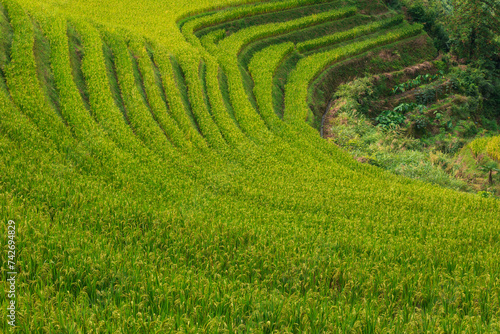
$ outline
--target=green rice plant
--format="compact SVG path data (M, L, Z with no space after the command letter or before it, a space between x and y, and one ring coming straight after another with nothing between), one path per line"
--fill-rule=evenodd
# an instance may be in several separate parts
M28 117L34 121L37 125L52 141L58 145L60 150L65 150L74 145L72 135L68 127L66 127L62 118L49 105L47 98L41 88L38 77L36 61L33 53L34 39L34 28L29 17L21 7L16 3L11 1L6 1L5 3L12 26L13 30L13 39L11 49L11 61L5 68L6 83L12 98L15 103Z
M208 97L213 117L218 126L221 130L222 135L234 146L241 146L246 145L248 149L253 146L253 142L248 142L246 137L243 134L236 121L231 119L223 98L219 81L219 77L222 71L222 70L217 62L210 54L203 50L201 50L204 56L204 61L206 65L206 72L204 77ZM206 50L212 53L217 53L217 47L214 42L224 34L224 30L217 30L205 35L201 38L201 42Z
M275 23L244 29L226 38L220 42L216 51L216 55L228 77L230 99L236 112L237 121L245 132L263 138L267 136L267 129L264 122L260 118L256 116L255 110L246 97L246 93L242 81L241 74L237 62L237 55L243 46L248 43L257 39L282 33L292 30L315 24L331 19L338 19L349 15L353 15L357 10L353 7L349 7L342 9L306 17L301 19L293 20L281 23Z
M310 0L286 0L288 1L273 2L236 7L221 11L214 14L193 19L185 23L182 27L182 32L185 38L191 43L196 46L198 45L197 39L194 34L196 31L206 27L241 18L248 16L267 13L299 7L304 5L318 3L318 1Z
M83 104L81 98L73 81L69 60L68 43L66 32L66 21L55 17L49 16L42 26L51 46L50 51L51 63L59 98L59 106L63 117L72 130L76 137L80 142L75 146L64 151L70 159L90 173L102 172L114 170L116 179L123 171L123 161L131 161L131 157L118 149L99 127ZM96 163L101 159L106 160L106 165L100 166ZM134 166L135 170L140 170L139 166ZM30 137L37 138L33 133ZM10 115L11 119L18 119ZM65 137L58 137L61 141ZM130 181L130 176L125 177Z
M472 152L476 157L481 154L486 152L487 147L489 142L491 138L485 137L481 137L475 139L466 146L472 151Z
M362 35L372 33L384 28L388 28L399 24L403 22L403 15L398 15L387 19L374 22L370 23L366 25L358 26L352 29L345 31L305 41L297 44L297 48L299 52L306 52L314 49L348 40L353 39Z
M227 76L229 88L229 93L230 101L235 111L236 120L243 131L247 135L259 137L266 136L267 128L265 128L265 123L258 116L255 112L255 110L250 102L242 81L242 75L238 66L236 57L230 57L228 56L225 62L220 63ZM225 51L220 50L221 54Z
M315 157L320 159L326 156L334 155L339 158L339 152L335 147L323 145L326 144L319 137L317 133L309 132L309 128L294 128L283 122L279 118L273 110L272 97L273 74L280 61L289 53L294 50L293 43L285 43L271 46L256 53L249 64L249 70L253 78L255 84L254 91L259 107L259 111L269 128L289 143L301 150L305 150ZM347 162L351 160L345 156ZM307 138L304 134L310 134Z
M294 44L290 42L270 46L254 54L249 64L248 68L255 84L253 91L259 106L259 112L269 127L273 129L276 129L282 126L282 122L276 114L274 110L272 100L273 78L274 72L285 56L294 50Z
M54 76L55 85L58 91L59 101L59 106L62 115L74 134L76 138L86 145L91 153L107 160L107 164L104 168L116 169L122 163L120 162L131 158L118 149L113 141L108 137L91 116L90 111L86 109L76 85L73 80L72 72L69 55L67 31L67 23L65 19L49 16L42 25L44 32L47 37L50 44L51 49L50 59ZM92 141L87 139L92 137Z
M89 102L92 114L107 134L122 148L131 151L141 150L140 145L130 127L126 125L125 117L121 112L115 103L112 96L108 79L106 75L106 69L103 51L103 43L97 30L89 24L84 22L75 22L76 27L82 38L82 43L85 53L82 62L82 70L88 90L89 96Z
M172 143L178 147L189 150L192 148L192 143L187 139L179 128L178 125L170 115L167 109L167 106L163 100L161 93L160 87L157 85L153 65L147 51L143 40L133 39L129 41L129 45L133 52L137 60L143 84L146 92L149 105L156 121L160 126L162 130Z
M279 34L288 33L294 30L298 30L310 26L319 24L327 21L336 20L354 15L355 15L357 11L356 7L350 6L352 7L344 7L339 9L326 12L280 23L271 23L253 27L251 27L241 30L222 40L219 44L221 49L223 49L229 54L238 54L245 45L253 41L267 37L274 36Z
M117 74L118 83L121 91L126 113L126 117L134 133L153 151L168 156L172 156L173 150L172 144L168 141L164 133L159 126L154 120L148 106L142 97L135 82L132 63L131 56L124 39L114 34L106 34L106 38L113 51L114 62Z
M205 75L206 87L212 113L212 115L222 134L230 144L234 146L245 145L249 150L253 143L248 142L239 128L232 118L231 119L224 103L219 83L219 74L220 68L218 63L212 59L207 59L206 61L207 69Z
M215 30L205 35L200 38L201 45L210 53L214 53L217 47L216 44L218 41L222 40L225 35L225 31L221 29L222 30Z
M50 58L56 86L59 92L60 109L63 116L75 135L81 139L85 138L95 127L95 122L88 111L86 110L77 88L73 80L69 56L68 39L66 33L67 25L66 20L59 17L49 17L43 26L43 30L49 41L51 48L51 58Z
M500 162L500 136L497 136L490 139L487 144L486 151L489 156L493 159Z
M203 135L211 146L221 149L227 149L227 143L222 136L216 124L208 111L208 107L203 97L203 90L199 70L199 60L195 60L191 57L180 58L182 59L180 64L184 72L188 88L189 99L192 106L193 113Z
M165 91L166 98L169 105L172 116L177 122L187 138L194 143L197 148L204 150L207 146L207 144L202 136L198 133L194 127L192 127L188 119L187 112L181 99L179 89L176 84L170 56L162 49L158 47L154 55L154 61L160 70L163 87Z
M20 148L20 152L18 154L29 147L36 148L40 151L50 152L54 155L59 155L57 147L58 144L47 138L44 134L31 119L17 108L12 99L10 99L7 88L1 76L0 78L0 129L5 139L5 146L9 145L14 146L15 142Z

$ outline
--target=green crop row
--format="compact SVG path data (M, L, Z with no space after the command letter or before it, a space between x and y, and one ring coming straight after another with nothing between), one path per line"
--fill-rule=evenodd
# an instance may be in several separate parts
M307 116L309 108L307 104L308 92L308 87L315 77L328 66L336 62L346 58L366 51L376 47L410 37L421 33L423 26L419 24L414 25L398 29L368 40L357 42L338 48L326 52L320 53L301 59L290 75L285 88L285 108L284 119L287 121L304 121Z
M487 154L493 159L494 159L499 162L500 162L500 136L497 136L491 139L490 139L487 145L486 150Z
M228 78L230 99L233 106L238 123L247 134L262 138L268 136L268 130L264 123L248 100L238 63L237 56L243 46L257 39L282 33L312 25L331 19L337 19L349 15L353 15L357 10L353 7L349 7L338 10L328 12L317 15L313 15L303 18L280 23L273 23L241 30L220 42L215 52L218 59Z
M245 132L256 138L266 138L266 132L260 119L255 117L257 115L256 111L245 97L247 94L242 84L242 78L237 59L237 55L242 47L250 41L257 39L265 26L274 30L266 34L270 36L293 30L308 24L315 24L314 14L313 16L286 22L255 27L244 29L223 40L216 47L211 37L202 37L203 42L209 47L209 51L217 55L222 66L228 76L228 79L231 84L229 92L239 124ZM287 127L281 127L279 136L292 146L298 145L299 150L306 150L318 158L324 159L326 155L332 155L351 165L353 160L345 153L337 149L331 145L326 145L314 130L308 127L299 126L294 129ZM340 17L345 13L349 15L353 14L354 8L345 8L341 10L322 14L336 17ZM230 44L230 39L233 39L233 45Z
M205 140L191 124L185 107L180 96L181 94L174 77L174 72L170 56L166 51L158 47L157 47L154 56L154 62L159 69L163 87L172 117L174 118L179 125L179 127L184 133L188 140L194 143L197 148L203 150L207 148L207 144Z
M84 143L89 148L90 154L94 154L99 157L106 160L107 164L101 167L100 173L105 169L111 169L116 170L121 165L123 160L129 160L130 156L119 150L111 139L105 135L104 131L95 121L85 106L73 78L70 61L67 31L68 26L66 20L59 17L48 17L42 25L45 34L50 44L50 61L59 98L59 107L65 120L78 140ZM87 139L92 137L92 141Z
M9 106L10 99L1 91L1 110L3 126L6 120L17 124L10 129L15 129L17 133L12 133L11 138L17 139L15 143L9 143L10 147L19 147L25 156L32 154L38 164L45 160L45 155L51 156L51 165L43 178L33 170L27 172L34 174L29 176L30 184L24 183L24 189L40 199L47 198L49 207L58 205L55 199L60 193L51 186L47 187L54 172L57 178L70 173L76 169L88 173L86 183L91 184L91 178L96 177L120 184L133 183L140 179L151 188L158 187L163 182L145 180L146 171L152 167L150 163L135 164L131 155L123 154L105 137L84 106L73 82L68 58L69 54L65 20L57 20L51 16L41 25L50 43L50 61L59 98L59 108L64 119L72 129L79 142L72 140L70 132L54 133L58 128L58 121L52 124L46 122L51 119L51 114L41 115L33 114L27 116L32 120L42 117L46 118L37 124L38 130L24 117L15 114L17 108ZM36 107L32 106L34 112L49 112L44 95L36 90L41 85L35 81L28 91L22 92L31 98L37 97ZM24 23L22 36L27 43L33 43L28 36L33 33L33 27L23 11L15 12L19 8L13 7L9 14L13 19L13 26L17 27L18 22L14 18L17 13ZM35 67L27 62L31 57L18 58L17 47L14 42L12 62L9 66L21 65L23 71L28 71ZM144 158L146 152L129 140L130 145L124 145L130 151ZM19 72L32 76L20 78L25 84L37 78L36 72L28 73ZM20 93L11 86L9 90L12 97ZM33 52L33 46L26 46L20 50ZM180 184L184 176L176 175L177 179L176 184ZM18 178L24 177L24 171L18 170ZM2 180L2 187L8 183L5 176ZM19 156L19 161L15 162L18 166L24 158ZM38 151L38 147L43 147L45 151ZM130 175L131 169L137 173ZM69 142L69 146L60 146ZM6 134L12 132L7 129ZM116 136L119 142L121 137ZM55 110L50 110L55 115ZM8 80L14 80L7 76ZM63 166L58 164L68 164ZM172 176L176 174L174 170Z
M318 1L312 0L285 0L287 1L271 2L260 4L256 4L232 8L218 12L214 14L193 19L185 23L182 27L182 33L187 40L194 45L198 44L196 43L197 38L194 34L196 31L209 26L215 25L249 16L263 14L283 10L290 9L310 4L318 3Z
M69 55L68 38L66 33L67 27L67 21L58 17L50 17L44 22L43 29L46 36L50 44L50 60L54 77L55 85L58 91L60 111L66 122L79 139L83 139L95 130L95 122L92 118L89 112L85 107L73 79Z
M332 20L336 20L354 15L357 11L356 7L345 7L340 9L312 15L297 19L278 23L271 23L247 28L239 31L233 34L219 42L219 46L225 50L228 54L238 54L245 45L256 40L263 38L291 32L292 31L302 29L309 26L315 25Z
M255 144L251 139L246 136L237 120L232 118L229 114L228 109L232 106L227 106L222 95L220 81L223 74L223 69L215 59L209 53L204 53L204 59L206 66L206 71L205 76L207 95L210 103L212 115L215 121L220 129L223 136L233 148L237 148L232 152L240 159L247 160L240 153L242 149L249 153L255 153ZM200 39L206 49L212 53L217 53L217 47L214 43L214 38L216 38L216 34L207 34ZM237 117L240 121L242 119Z
M220 57L219 63L227 76L229 98L235 112L235 118L244 133L250 136L260 137L267 136L267 129L264 122L259 118L248 98L242 79L242 75L239 68L236 57L225 53L224 51L217 49L217 52L225 58L223 61Z
M215 30L201 37L200 40L201 45L210 53L214 53L217 51L215 51L217 47L216 43L221 40L222 40L225 35L225 31L221 29L222 30Z
M26 123L26 119L15 114L11 109L17 110L6 105L8 99L4 99L2 110L9 120L17 123L16 127L23 136L13 136L29 146L35 147L40 146L44 142L48 142L46 146L50 153L56 155L60 153L80 168L91 175L106 175L111 180L118 180L122 182L129 182L135 177L125 173L130 169L137 170L140 178L139 171L147 169L142 165L137 165L132 156L119 150L110 138L107 138L104 132L91 116L89 111L85 107L74 83L70 66L68 44L66 20L53 17L48 17L40 23L44 33L50 45L50 64L59 98L58 105L62 117L75 136L75 140L71 139L70 130L62 133L52 133L57 129L59 120L55 123L47 125L44 121L37 125L41 131L38 135L31 125ZM40 92L37 103L38 109L34 108L34 112L51 109L45 106L45 96ZM133 146L128 148L133 154L144 155L145 151L139 150L140 146ZM40 115L26 115L35 122ZM72 141L71 146L61 147L60 145L68 141ZM32 25L26 25L24 31L32 31ZM36 90L32 87L33 91L23 93L36 95ZM10 92L12 96L19 93L11 88ZM30 66L23 65L24 70L28 70ZM49 120L52 114L48 114L44 116ZM28 18L22 12L20 17ZM43 128L52 125L47 131ZM11 59L16 63L16 57ZM49 110L55 115L55 110ZM37 78L36 74L31 79ZM22 79L27 82L27 77ZM9 14L13 17L13 13Z
M299 127L282 122L277 115L274 110L272 99L273 81L273 76L275 71L280 63L288 54L294 50L294 43L283 43L278 45L273 45L258 52L254 55L249 64L249 69L254 81L254 87L253 91L257 101L260 113L267 125L271 129L293 147L301 151L307 151L311 156L321 161L329 161L334 155L340 161L344 161L347 165L353 160L334 146L328 145L318 136L317 132L311 132L309 127Z
M303 150L306 146L308 150L313 151L317 149L311 146L307 141L303 141L297 133L288 129L286 124L280 121L272 109L272 101L270 107L262 101L272 100L271 92L272 90L272 76L274 68L268 64L270 59L275 63L280 61L280 57L272 51L275 48L271 47L257 54L251 74L254 78L254 92L260 95L256 96L261 116L269 128L290 144L296 144L301 141L300 146ZM255 131L259 131L256 125L261 126L260 120L249 117L245 119L241 114L237 115L243 129L252 136L255 136ZM200 40L206 49L213 54L218 54L218 46L214 45L214 40L223 31L216 31L203 36ZM253 107L247 102L241 99L241 95L231 94L231 90L229 93L232 100L241 108L246 102L248 110ZM232 67L226 62L222 67L227 69ZM256 138L263 138L264 133L259 133ZM289 51L293 50L293 43L287 44L290 48ZM263 77L259 77L260 71L266 73ZM235 86L237 87L239 81L235 80ZM240 91L244 91L244 87L240 86ZM284 152L285 148L281 146L280 150ZM238 76L240 72L232 71ZM253 117L254 112L249 114ZM267 51L271 52L267 56ZM209 78L207 70L207 78ZM211 57L207 56L208 60ZM258 91L263 93L257 93Z
M132 157L134 155L150 154L137 145L135 149L131 151L132 155L119 150L113 142L107 136L91 116L89 111L85 107L73 79L69 56L66 20L50 17L41 24L50 43L51 61L55 84L59 94L59 104L61 111L67 122L75 132L77 137L90 149L90 153L101 159L105 160L106 164L99 169L101 173L108 169L116 175L121 172L122 181L131 177L126 174L122 161L128 161L129 167L138 171L142 169ZM115 45L116 66L122 91L130 95L135 86L130 88L130 77L124 77L122 60L119 47ZM144 115L132 115L131 121L149 123L149 129L140 128L140 123L137 132L146 132L143 136L144 140L154 144L154 139L146 137L153 135L155 130L151 129L154 125L150 116ZM154 147L150 147L157 155L165 157L165 152L169 152L168 160L176 157L174 150L166 151L167 147ZM141 108L126 100L128 111L136 112L135 108ZM163 138L163 134L156 130L156 134ZM161 140L157 145L166 144ZM128 78L129 87L125 83ZM141 121L141 116L147 119ZM136 98L134 103L140 102ZM92 138L91 142L87 138Z
M59 146L61 150L66 150L74 144L71 132L65 125L62 118L58 115L56 110L52 109L42 88L38 77L37 66L34 54L34 46L35 40L34 29L31 20L24 10L16 3L9 1L5 1L6 6L13 30L13 39L11 47L11 62L6 66L5 73L7 86L14 102L27 116L33 120L46 136Z
M294 50L294 44L290 42L270 46L254 54L248 66L248 69L254 81L254 86L253 91L258 104L260 113L264 120L270 128L275 129L280 127L282 123L274 110L272 98L273 80L273 76L275 71L285 56Z
M220 90L219 77L219 67L218 63L211 54L218 54L218 46L214 43L224 34L224 30L217 30L205 35L199 40L205 49L201 51L207 64L207 71L205 77L207 85L207 92L212 108L212 114L225 137L233 137L237 132L241 132L240 127L236 132L231 121ZM244 131L249 132L248 128L244 126L250 122L237 116L236 119L237 124L233 124L236 126L240 125ZM237 142L233 139L237 138L227 138L233 145ZM225 68L227 69L226 65L221 67L220 72ZM231 98L231 93L229 92L230 100ZM243 139L247 137L239 137Z
M252 143L247 142L247 138L242 134L241 130L234 121L230 117L220 90L221 89L219 81L220 73L220 66L210 53L217 53L217 47L214 42L221 39L225 34L223 30L216 30L203 36L200 41L205 49L201 49L200 51L203 56L204 65L206 65L204 77L203 79L206 85L207 96L211 109L211 114L225 139L233 146L247 145Z
M184 74L188 88L189 99L192 109L194 115L201 132L211 146L223 150L227 149L227 143L222 136L219 129L213 119L208 110L208 107L203 95L204 91L199 69L201 64L201 60L196 60L192 57L185 57L180 59L180 64Z
M222 134L232 146L245 145L250 149L250 143L246 141L245 137L232 118L230 117L224 102L219 83L220 68L218 63L214 60L210 58L206 60L206 70L205 77L207 93L211 108L212 115Z
M223 40L216 46L213 41L223 32L218 30L212 34L202 37L202 43L206 45L209 52L217 56L222 67L227 74L230 87L229 91L231 102L233 105L238 123L245 132L253 137L262 139L267 137L267 132L260 119L256 117L256 111L246 97L246 92L242 83L242 78L236 56L244 45L258 38L268 36L289 32L295 29L299 29L309 25L313 25L326 18L340 18L345 15L349 16L354 14L356 9L353 6L336 11L322 13L319 19L315 15L282 23L276 23L243 29ZM288 130L281 134L290 143L304 140L301 135L305 135L308 139L302 142L301 148L307 147L313 151L316 151L318 147L326 148L327 154L333 154L344 159L350 160L347 155L335 149L330 145L325 145L312 129L306 128L302 128L300 127L290 132ZM199 44L199 48L204 51L199 40L195 38L196 42L192 41L193 46ZM312 139L314 143L313 146L307 141ZM324 154L317 152L320 156Z
M106 132L122 149L134 152L143 150L140 143L126 122L125 117L115 103L111 92L109 80L107 76L107 72L103 50L103 42L97 29L82 21L75 23L76 27L82 38L82 45L84 49L84 54L81 67L86 83L89 96L89 102L92 114Z
M163 99L161 90L156 81L153 65L145 46L145 41L133 39L128 43L137 61L148 102L156 122L158 123L165 134L174 145L180 148L189 150L192 148L192 144L184 135L173 118L170 115L167 109L167 106Z
M229 82L232 88L229 91L231 102L235 110L236 116L238 123L245 132L251 136L257 138L264 138L267 136L261 120L255 117L256 111L245 97L246 93L242 83L241 73L238 68L236 55L232 56L223 49L225 43L228 43L227 39L222 41L218 46L214 45L214 39L218 38L222 31L215 31L214 33L203 36L201 40L209 52L219 56L220 62L228 77ZM322 143L316 143L312 146L307 140L303 140L298 133L308 133L310 129L297 129L292 131L282 128L280 134L288 143L301 142L300 146L311 151L317 151L317 147L322 147ZM314 20L309 17L284 23L270 25L274 28L279 28L269 34L274 34L299 27L304 23L309 24L315 24ZM254 27L240 31L229 38L233 38L236 35L245 38L244 30L256 31ZM333 153L337 156L339 156L340 151L334 149ZM350 8L342 12L352 13ZM332 154L331 147L327 151ZM319 156L325 154L318 151ZM313 137L318 135L310 133ZM346 158L348 157L344 154L340 154ZM262 26L257 28L262 30ZM232 51L237 51L237 47ZM332 15L327 13L324 15ZM238 44L243 45L244 43Z
M173 153L173 147L152 117L151 113L135 82L133 71L133 66L130 53L127 47L125 40L117 35L108 33L106 36L107 41L113 51L113 59L117 75L117 78L126 112L126 117L133 131L144 143L151 150L167 157L171 157Z
M329 35L310 40L305 41L297 44L297 48L299 52L303 52L329 45L356 38L365 34L371 33L383 28L386 28L397 25L403 22L403 15L399 15L383 20L370 23L362 26L358 26L352 29Z

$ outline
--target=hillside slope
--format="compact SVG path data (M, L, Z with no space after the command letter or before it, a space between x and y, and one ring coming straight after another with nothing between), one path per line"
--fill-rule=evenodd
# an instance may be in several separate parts
M411 25L379 2L281 1L245 5L240 1L116 1L0 0L0 206L2 221L16 222L17 313L16 324L19 333L86 332L156 333L161 332L442 332L446 331L493 332L500 329L500 258L500 202L405 179L356 161L344 151L322 139L313 125L317 116L308 104L323 73L332 73L343 62L426 38L421 25ZM2 278L2 313L7 309L7 282ZM8 263L7 246L2 250L2 263ZM2 245L8 244L7 232L2 234ZM4 320L0 326L5 331L9 326Z

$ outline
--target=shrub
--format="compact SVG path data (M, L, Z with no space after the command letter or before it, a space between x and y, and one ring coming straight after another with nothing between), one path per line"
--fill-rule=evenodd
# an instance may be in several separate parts
M467 120L460 120L457 125L456 128L457 134L462 137L466 138L470 138L476 135L479 131L479 130L477 126L473 121Z
M394 111L400 113L404 114L408 112L410 112L416 109L421 113L423 113L423 111L426 107L423 105L419 105L415 103L403 103L394 108Z
M400 125L404 122L405 118L406 117L402 114L398 112L391 110L386 110L381 113L376 119L380 126L387 129L393 129Z

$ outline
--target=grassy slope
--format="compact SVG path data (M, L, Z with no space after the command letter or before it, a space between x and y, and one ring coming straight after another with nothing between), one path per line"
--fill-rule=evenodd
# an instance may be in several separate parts
M43 19L45 9L60 16L82 14L87 19L148 37L154 45L153 52L170 112L177 108L194 117L200 129L184 134L193 144L201 131L203 144L198 143L190 150L178 150L164 141L160 130L142 129L150 109L137 82L133 58L124 56L121 34L109 37L113 51L100 61L101 68L116 73L113 89L94 90L81 84L58 88L80 101L79 88L89 94L92 118L83 101L74 108L62 108L63 117L75 127L70 133L58 117L47 119L31 115L21 94L23 78L21 69L13 68L0 76L0 196L2 220L13 219L18 223L18 317L19 332L199 332L293 332L386 331L414 332L447 330L492 331L499 328L499 281L492 279L500 274L497 254L500 247L500 203L396 177L373 167L358 164L338 149L320 141L319 135L291 125L280 130L266 128L264 121L248 127L256 132L243 133L238 126L226 128L235 133L217 135L219 120L210 113L225 109L209 105L208 84L199 52L183 40L174 20L209 6L224 5L230 1L165 2L81 1L22 1L22 5ZM131 118L112 121L99 114L99 101L117 116L124 112ZM243 113L255 110L233 109L239 122L257 119ZM20 60L29 62L29 47L16 49ZM188 89L175 92L168 84L182 80ZM169 64L169 52L175 53L180 66ZM84 62L91 62L92 48L84 51ZM50 111L50 96L39 110ZM6 310L5 285L2 290L2 310ZM122 102L118 92L129 92ZM91 72L84 74L87 84L92 77ZM108 97L100 101L97 91ZM239 138L240 146L228 138ZM111 103L117 99L122 110ZM204 53L205 61L215 60Z

